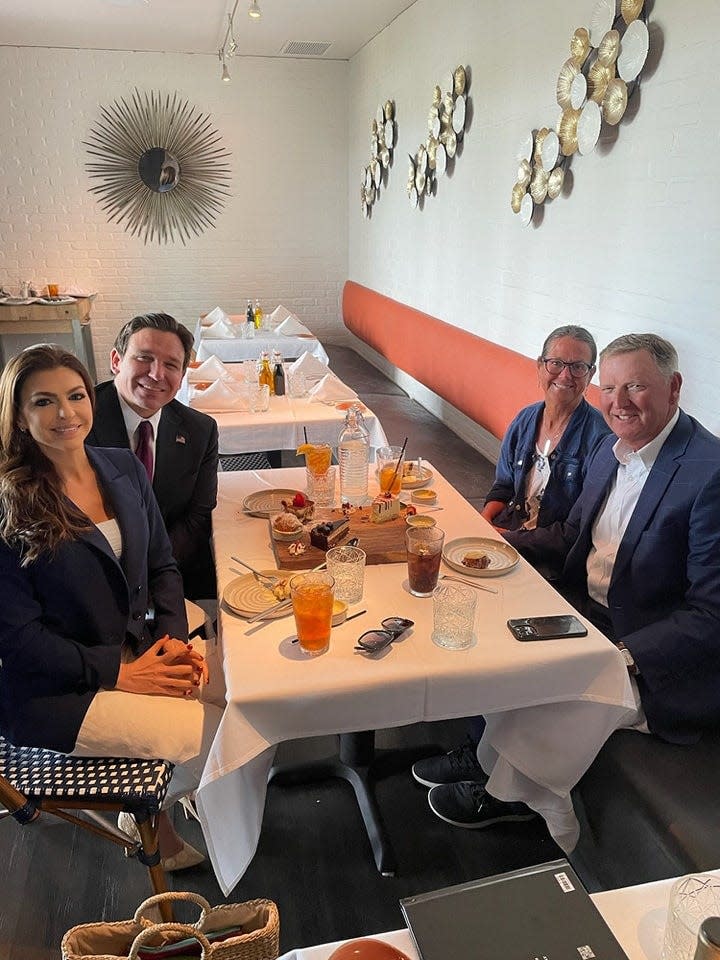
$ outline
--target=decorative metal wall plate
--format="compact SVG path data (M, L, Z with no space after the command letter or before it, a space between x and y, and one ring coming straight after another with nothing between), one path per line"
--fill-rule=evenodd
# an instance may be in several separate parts
M602 124L613 126L620 122L648 53L649 37L646 22L637 18L643 15L644 0L597 0L588 28L579 26L570 39L570 57L561 67L557 82L557 102L562 111L554 132L545 127L532 132L524 138L517 151L518 173L511 194L511 208L525 226L531 222L534 206L556 198L561 194L566 171L573 155L585 155L593 151L600 136Z
M226 162L230 155L221 145L221 137L213 127L209 115L201 113L177 94L141 93L136 89L129 101L121 97L108 107L100 107L100 121L92 128L88 141L83 142L93 160L86 163L89 176L102 182L89 188L97 197L110 222L116 221L132 234L157 243L173 242L177 236L183 243L212 226L229 193L230 168Z
M395 121L395 106L394 101L387 100L384 105L378 106L375 117L371 122L371 159L368 166L363 168L361 179L361 189L360 193L363 216L369 218L372 206L379 199L382 182L383 170L388 169L391 163L396 136Z
M465 67L459 66L443 79L444 94L440 84L433 87L433 99L429 109L427 120L428 134L424 143L420 145L414 157L410 156L407 186L407 193L412 207L417 208L422 197L433 195L438 178L444 175L450 162L454 161L459 140L463 137L466 123L466 111L469 80Z

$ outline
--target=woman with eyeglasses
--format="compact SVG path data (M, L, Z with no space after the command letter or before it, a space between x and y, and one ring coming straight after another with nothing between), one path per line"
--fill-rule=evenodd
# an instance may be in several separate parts
M504 437L494 483L487 496L482 515L499 530L531 529L565 519L582 489L584 460L599 438L610 430L600 412L586 401L584 395L595 369L597 350L592 334L580 326L569 325L554 329L546 339L537 362L538 378L546 399L522 409L511 423Z

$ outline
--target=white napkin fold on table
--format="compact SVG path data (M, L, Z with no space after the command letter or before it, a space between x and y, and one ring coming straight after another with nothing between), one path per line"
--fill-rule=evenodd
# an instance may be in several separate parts
M188 369L188 381L191 383L201 381L215 381L221 378L226 379L230 376L225 366L215 355L212 355L201 363L199 367Z
M203 326L209 326L218 321L228 324L231 322L229 317L218 305L214 308L203 317L201 322Z
M190 407L207 412L217 412L238 409L240 405L239 396L225 381L218 379L204 391L194 391L193 395L190 400Z
M222 320L218 320L210 326L201 328L201 338L214 339L234 339L235 335L231 327Z
M269 315L269 320L272 326L275 327L293 314L283 305L281 304Z
M305 325L304 326L294 314L292 314L276 327L276 333L281 335L290 336L296 336L300 334L311 334L311 331Z
M353 391L332 373L327 373L309 392L310 402L332 402L344 400L357 399L357 394Z
M321 377L328 373L328 366L309 352L305 351L288 367L291 373L303 373L309 379Z

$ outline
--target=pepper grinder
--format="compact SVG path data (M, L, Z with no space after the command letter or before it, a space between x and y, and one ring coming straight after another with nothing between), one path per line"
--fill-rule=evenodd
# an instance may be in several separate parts
M699 928L697 945L694 957L694 960L720 960L720 917L709 917L703 921Z

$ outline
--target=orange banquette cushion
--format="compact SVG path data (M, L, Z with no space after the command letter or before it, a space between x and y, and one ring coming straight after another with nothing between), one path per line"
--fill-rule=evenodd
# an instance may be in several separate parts
M499 439L503 437L508 425L521 408L542 398L537 379L536 361L385 296L353 281L346 281L343 292L343 319L347 328L391 363L437 394ZM598 390L591 385L587 398L597 406Z

